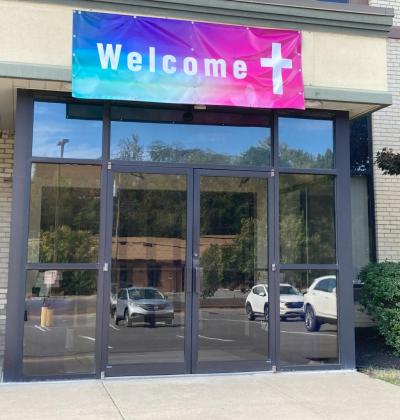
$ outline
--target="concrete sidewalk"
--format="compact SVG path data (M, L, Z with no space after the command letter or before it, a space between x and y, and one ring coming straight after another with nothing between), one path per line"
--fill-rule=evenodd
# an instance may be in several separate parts
M358 373L347 373L332 372L322 373L249 374L239 375L116 379L101 381L47 382L23 384L0 384L0 420L35 419L133 419L215 420L234 419L283 419L291 418L312 420L317 419L327 420L332 419L400 419L400 388Z

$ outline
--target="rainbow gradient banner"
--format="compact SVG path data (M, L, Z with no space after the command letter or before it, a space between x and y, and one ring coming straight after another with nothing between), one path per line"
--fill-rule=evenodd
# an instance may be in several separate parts
M301 35L300 31L268 29L160 18L74 11L73 28L72 95L77 98L119 100L189 104L216 105L267 108L281 108L304 109L304 89L301 62Z

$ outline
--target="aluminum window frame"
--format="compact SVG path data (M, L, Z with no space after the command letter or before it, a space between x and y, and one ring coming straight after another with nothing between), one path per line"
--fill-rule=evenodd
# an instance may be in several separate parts
M11 223L11 229L6 326L6 341L4 361L4 381L22 381L52 379L100 378L104 362L104 306L109 298L105 286L106 278L102 268L106 258L107 242L107 215L110 210L110 204L107 200L110 178L110 164L128 168L134 166L148 171L155 167L200 169L205 170L268 172L272 173L269 209L272 220L270 234L274 241L269 244L269 261L271 281L276 286L279 282L280 270L307 270L320 269L335 270L338 275L338 340L339 360L337 364L329 364L314 366L281 366L279 358L280 343L279 306L273 305L270 321L276 323L275 333L270 348L270 352L273 363L272 370L310 370L355 369L355 359L351 235L349 114L345 112L311 110L303 111L282 111L258 110L272 115L271 128L271 166L261 167L175 164L151 162L110 161L110 107L119 102L101 101L78 101L84 104L103 104L102 159L52 158L32 157L33 109L35 100L59 102L76 102L69 94L57 92L53 93L17 89L15 153ZM57 375L47 377L23 376L22 369L26 270L43 269L86 269L98 271L96 321L96 374L79 374ZM77 264L47 264L27 263L27 244L29 223L30 176L32 163L55 163L97 165L101 167L100 226L99 258L97 263ZM281 174L302 174L331 175L335 176L336 253L337 264L280 264L279 217L279 176ZM279 167L279 145L278 120L279 116L286 116L330 119L334 120L335 169L300 169ZM272 287L270 291L273 302L279 302L279 287ZM276 264L276 271L272 270L272 264ZM152 104L143 104L150 109ZM135 103L135 107L143 105Z

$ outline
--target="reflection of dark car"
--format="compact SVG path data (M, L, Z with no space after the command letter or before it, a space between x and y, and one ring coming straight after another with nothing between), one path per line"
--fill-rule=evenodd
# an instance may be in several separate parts
M158 322L163 322L168 325L172 325L174 316L173 306L167 301L163 294L156 289L151 287L129 287L120 290L117 297L115 316L115 322L117 326L121 320L124 320L126 326L130 325L134 322L142 322L147 323L153 326Z

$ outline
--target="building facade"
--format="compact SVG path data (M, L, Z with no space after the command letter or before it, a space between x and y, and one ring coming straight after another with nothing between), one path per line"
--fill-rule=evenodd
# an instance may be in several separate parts
M400 51L400 34L399 30L400 20L400 3L396 1L371 1L371 6L392 7L395 13L392 29L389 36L387 49L388 69L388 87L393 99L393 104L387 109L378 112L372 116L373 155L385 148L390 148L398 153L400 149L398 129L399 101L399 69L398 62ZM399 234L400 222L398 209L400 204L398 199L400 190L398 178L385 175L375 166L374 172L375 206L376 234L376 240L377 260L382 261L398 261L400 248Z
M373 112L374 148L386 143L383 128L385 117L392 120L390 87L393 40L387 41L393 20L393 9L358 4L339 4L311 1L214 2L213 6L195 5L188 1L126 2L81 1L76 3L13 1L0 1L0 37L4 41L0 54L0 355L4 380L14 381L53 378L275 370L355 368L354 351L353 283L356 269L371 255L371 247L353 250L358 259L354 264L351 257L352 216L351 195L353 199L353 233L369 241L365 231L368 184L358 178L350 178L350 121ZM76 99L71 97L72 21L74 9L136 16L148 16L300 31L302 38L302 65L306 111L259 109ZM384 244L396 230L380 224L393 214L381 215L383 194L395 187L393 181L374 174L378 258L391 258L393 245Z

